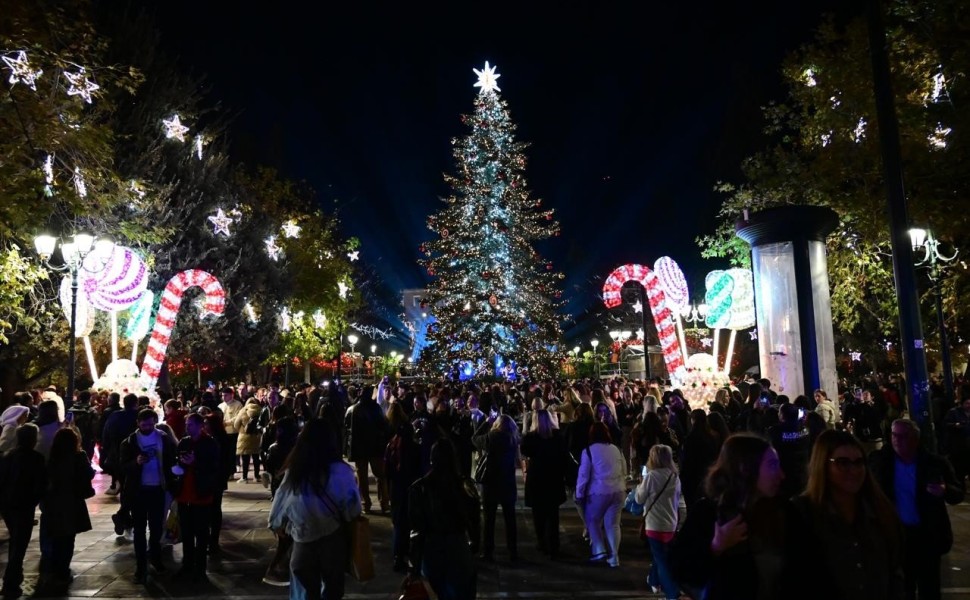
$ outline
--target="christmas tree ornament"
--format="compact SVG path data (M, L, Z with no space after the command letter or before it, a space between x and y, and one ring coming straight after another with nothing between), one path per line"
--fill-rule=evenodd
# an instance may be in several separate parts
M268 254L271 260L277 261L283 256L283 250L277 243L277 236L273 235L268 237L264 242Z
M44 72L39 69L33 69L29 62L25 51L18 51L12 54L5 55L0 58L11 72L8 82L12 85L21 82L32 90L36 92L36 81Z
M231 235L230 229L229 228L233 221L233 219L225 214L222 208L218 208L216 214L206 218L213 224L213 235L217 235L221 234L227 237Z
M174 114L170 119L163 119L163 124L165 132L165 137L168 139L173 139L184 143L185 139L185 135L189 130L189 128L183 125L178 114Z
M77 73L71 73L64 70L64 75L70 84L66 92L70 96L78 95L87 103L91 105L92 101L91 93L99 89L99 86L87 78L85 68L80 66Z
M338 294L340 298L346 300L349 292L350 288L345 282L341 281L337 283L338 287Z
M348 258L350 262L358 261L359 257L359 251L355 250L354 251L347 253Z

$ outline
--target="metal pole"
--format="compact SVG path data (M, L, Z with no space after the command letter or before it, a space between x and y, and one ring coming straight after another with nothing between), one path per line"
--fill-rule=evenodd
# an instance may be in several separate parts
M889 215L895 287L897 294L903 357L909 391L907 395L911 417L918 423L923 433L921 440L928 449L935 449L936 441L928 390L929 385L921 320L915 276L903 177L897 118L895 111L881 0L868 0L868 22L870 49L874 83L874 91Z
M77 295L79 286L78 279L78 271L80 264L76 265L69 265L71 272L71 310L70 329L69 352L69 360L68 381L65 400L64 398L65 405L70 406L73 401L73 397L75 386L76 350L76 327Z

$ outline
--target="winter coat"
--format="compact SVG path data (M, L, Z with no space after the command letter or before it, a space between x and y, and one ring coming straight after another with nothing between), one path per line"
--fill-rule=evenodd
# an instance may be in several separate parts
M82 450L66 460L56 464L52 463L48 465L48 491L41 504L42 516L41 526L54 537L68 537L93 529L85 500L95 495L91 482L94 476L94 471L86 454Z
M46 491L48 482L44 457L39 453L32 449L17 448L0 458L0 511L15 510L28 510L33 512Z
M514 499L517 495L515 473L519 457L518 448L510 432L495 430L490 430L491 424L487 422L480 427L479 432L473 439L473 443L478 450L486 452L484 458L487 462L482 481L482 500L486 502L502 502Z
M234 420L234 425L235 429L238 433L238 437L235 451L237 455L258 455L260 451L261 439L261 431L257 428L256 433L248 433L250 423L254 421L258 424L261 409L259 405L256 401L248 401L246 405L237 414Z
M626 486L625 482L626 470L624 459L619 449L614 444L600 443L594 443L581 453L580 465L576 487L576 500L581 501L592 495L606 495L626 492Z
M567 456L563 437L558 430L553 430L551 437L543 440L537 432L530 432L523 437L521 445L521 454L528 459L528 468L525 485L525 505L531 507L559 506L566 500L565 481Z
M143 465L137 464L137 458L141 451L137 438L140 434L137 430L132 433L122 442L120 450L120 470L124 473L122 494L130 494L129 498L134 497L141 488L142 474ZM172 468L176 462L176 443L161 430L157 431L162 445L161 467L162 479L162 486L169 491L175 491L176 485L175 477L172 473Z
M371 399L362 399L347 409L345 416L345 424L347 455L351 462L358 462L382 458L391 435L390 426L385 416L376 402Z
M637 502L650 510L644 515L646 531L659 532L675 532L678 526L679 512L678 512L681 495L681 483L676 472L667 468L659 468L650 471L636 489L635 498Z

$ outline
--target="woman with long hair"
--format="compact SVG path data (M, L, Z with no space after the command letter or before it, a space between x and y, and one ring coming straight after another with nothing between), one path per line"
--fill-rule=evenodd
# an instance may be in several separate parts
M668 445L656 444L651 448L646 466L647 474L636 490L636 501L645 506L644 531L648 541L653 559L647 581L655 593L662 590L667 600L675 600L679 598L679 587L672 576L669 563L669 545L677 530L679 515L678 511L681 494L681 485L673 459L672 449Z
M215 487L211 507L210 520L210 540L208 550L210 556L221 552L220 537L223 518L222 503L228 480L235 472L235 444L225 429L223 417L217 413L211 413L204 417L204 431L218 443L220 452L218 479L218 483Z
M717 458L719 450L719 444L708 423L708 415L703 409L695 409L690 413L691 425L690 433L686 437L681 449L680 464L680 476L683 484L684 498L688 510L702 493L702 485L709 468Z
M625 480L626 472L622 453L612 441L609 430L603 421L592 424L589 433L589 445L582 454L575 494L577 504L583 507L585 524L590 538L591 548L590 562L606 561L614 568L619 566L618 552L621 538L620 514L626 492Z
M49 542L49 555L43 556L46 545L42 545L42 567L40 587L44 588L44 592L55 595L65 592L73 579L70 569L77 534L91 530L92 526L85 500L93 496L94 492L91 482L94 476L94 471L86 454L81 447L81 439L73 429L63 427L54 435L47 464L48 486L47 492L41 504L41 528Z
M431 467L429 472L410 487L408 497L408 518L411 530L411 539L409 551L409 572L414 574L422 573L440 600L464 600L476 597L477 577L474 555L478 549L480 533L480 505L474 483L460 474L454 446L448 439L442 439L434 444L431 451Z
M558 428L554 427L553 420L549 412L543 409L536 412L532 423L534 427L522 438L521 451L524 458L523 465L523 474L525 481L525 504L531 508L539 550L553 558L557 558L560 545L559 532L559 507L566 500L565 479L565 469L566 453L564 440Z
M421 475L421 451L414 438L414 429L401 404L395 401L388 404L387 416L392 435L386 447L384 456L385 472L388 481L391 505L392 541L395 571L399 572L407 570L410 530L408 501L410 487Z
M473 444L484 453L487 462L481 479L484 520L483 558L488 561L493 561L494 541L494 531L497 508L501 504L505 526L506 542L510 561L514 562L518 561L517 546L517 531L515 515L515 505L517 494L515 471L519 461L519 434L514 420L508 415L503 414L491 418L482 425L473 439Z
M809 464L807 485L804 493L793 501L803 520L807 552L814 557L813 576L805 579L805 584L811 586L810 597L839 599L860 598L902 598L904 590L901 544L902 536L901 524L892 505L870 473L862 444L852 435L845 431L827 430L820 434L814 446Z
M694 598L699 590L706 590L706 600L729 598L787 598L796 591L805 574L791 571L798 566L796 556L798 519L790 502L778 496L783 474L777 453L764 438L751 434L735 434L726 440L705 482L705 496L695 502L671 548L670 563L676 579Z
M322 599L321 586L325 586L327 600L340 600L344 593L344 573L348 558L349 542L347 529L344 524L353 520L362 513L362 505L353 468L343 460L335 433L321 419L312 419L306 423L284 467L286 472L272 505L268 526L275 531L282 530L294 540L289 568L304 590L308 599Z

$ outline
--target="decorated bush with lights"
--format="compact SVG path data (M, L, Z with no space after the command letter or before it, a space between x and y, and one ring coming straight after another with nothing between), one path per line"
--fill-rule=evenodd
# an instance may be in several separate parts
M558 309L561 305L559 283L564 276L534 248L534 242L560 234L552 212L529 193L525 177L524 144L513 139L515 129L505 101L500 98L495 69L486 63L484 70L474 70L479 78L474 114L462 117L472 132L452 141L457 167L456 174L445 176L453 191L444 201L446 206L427 220L435 238L421 245L421 261L432 280L428 287L427 306L435 318L428 332L430 358L436 369L450 372L461 363L494 365L494 376L506 376L501 367L515 361L535 375L553 370L559 362L561 352L555 347L561 333Z
M718 368L717 361L711 354L703 353L698 353L690 356L686 363L686 375L680 387L692 410L700 408L706 410L713 401L718 389L729 386L730 381L726 374Z

